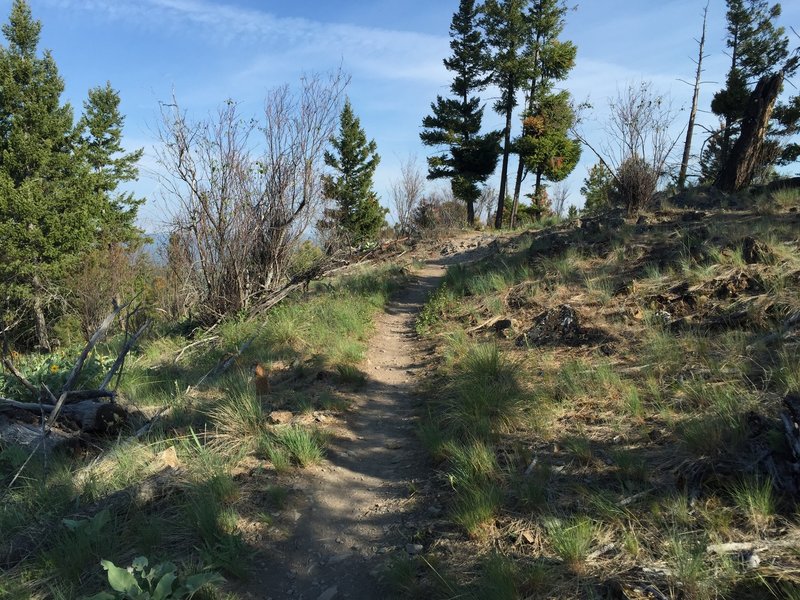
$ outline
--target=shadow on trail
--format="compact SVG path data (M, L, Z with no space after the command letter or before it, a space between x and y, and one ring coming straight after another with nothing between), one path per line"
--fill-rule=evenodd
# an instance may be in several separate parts
M487 247L479 246L433 260L399 292L377 319L377 330L370 344L365 386L356 394L358 398L346 415L346 434L329 440L326 462L312 473L301 473L293 477L293 496L280 521L288 530L285 539L269 542L246 595L251 598L291 598L308 600L342 598L378 598L382 596L380 574L382 568L393 554L402 555L424 524L426 506L419 506L415 493L433 475L425 453L414 433L419 400L414 393L416 371L425 366L432 349L424 347L415 332L415 316L442 279L446 266L474 261L487 253Z

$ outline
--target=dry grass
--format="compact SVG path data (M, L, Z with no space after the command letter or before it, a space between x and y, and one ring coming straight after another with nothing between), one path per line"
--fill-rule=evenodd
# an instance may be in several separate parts
M788 317L800 310L800 219L779 209L777 215L732 212L684 219L680 210L647 217L649 225L616 241L613 233L588 241L578 234L565 244L570 250L548 253L546 245L528 237L516 255L503 253L504 263L515 265L513 278L505 266L495 278L492 258L474 267L462 267L450 279L446 310L438 314L437 331L448 331L441 370L454 388L468 381L459 369L475 344L492 348L492 357L511 366L500 378L522 380L540 418L518 418L517 404L494 405L493 418L473 419L461 429L491 442L480 453L482 464L492 464L486 448L496 456L489 487L475 486L455 494L456 507L466 495L481 515L477 547L494 552L487 562L464 560L476 547L453 550L458 560L448 561L464 595L494 589L495 597L598 598L600 582L613 581L628 591L652 585L670 598L769 597L768 579L754 581L735 555L716 556L706 552L707 544L780 537L799 523L790 500L775 487L754 459L766 447L776 447L775 460L792 460L782 442L778 414L782 394L799 391L800 375L795 330L783 329ZM586 336L584 342L528 347L515 342L543 310L565 304L575 308ZM426 433L430 448L441 457L449 416L433 401ZM505 340L490 329L463 333L493 315L515 320L514 334ZM769 249L768 261L748 265L742 247L744 236L754 236ZM768 553L792 582L800 564L793 553L778 549ZM507 564L540 565L535 594L529 590L527 576ZM450 515L471 534L460 512ZM494 574L475 577L490 564ZM487 299L503 300L502 311ZM643 577L641 567L653 569L649 577ZM461 401L451 407L469 412Z

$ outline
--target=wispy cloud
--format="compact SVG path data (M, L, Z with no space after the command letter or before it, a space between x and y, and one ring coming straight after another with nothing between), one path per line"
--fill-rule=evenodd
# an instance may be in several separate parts
M443 76L441 59L448 52L447 37L393 29L362 27L344 23L331 23L300 18L280 17L270 12L202 0L47 0L59 7L104 14L110 18L150 29L159 28L187 37L201 38L209 44L247 46L257 46L258 50L251 61L242 70L243 75L259 74L263 69L267 60L274 63L276 50L296 64L301 58L330 61L342 61L367 75L382 79L397 79L427 81L440 81Z

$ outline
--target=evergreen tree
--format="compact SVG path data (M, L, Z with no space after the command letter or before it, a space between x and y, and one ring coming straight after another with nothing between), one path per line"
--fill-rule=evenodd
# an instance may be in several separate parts
M726 44L730 53L730 67L726 77L726 87L715 94L711 106L712 111L723 119L724 123L715 165L706 165L705 170L716 172L726 160L738 133L739 125L753 87L762 76L779 71L789 55L787 38L784 29L775 24L781 13L781 4L768 5L767 0L727 0L727 31Z
M483 10L483 24L488 44L492 51L491 60L492 82L500 89L500 97L493 108L504 117L503 143L498 206L495 219L495 227L499 229L503 224L503 214L508 185L508 170L509 156L512 150L511 133L513 112L518 103L517 96L522 87L530 78L530 57L525 54L526 44L529 38L530 24L525 13L526 0L486 0Z
M139 176L137 165L143 154L142 149L127 154L122 145L122 132L124 124L124 118L119 109L120 97L108 81L105 86L95 88L89 91L88 98L84 103L84 113L77 125L76 131L79 137L76 146L76 154L86 163L89 193L94 196L99 211L104 215L102 237L120 242L130 242L139 241L138 231L134 223L138 207L143 203L144 199L138 199L130 192L121 192L117 190L121 183L134 180Z
M607 167L603 163L598 163L590 168L587 178L584 180L583 185L580 190L585 199L584 211L591 213L609 207L611 202L611 195L615 185L613 175Z
M486 72L486 43L477 25L478 10L475 0L461 0L458 11L454 14L450 29L452 56L444 61L445 67L455 75L450 88L453 98L438 97L431 107L433 113L423 119L423 132L419 135L424 144L431 146L443 146L448 149L442 154L428 158L430 179L450 178L454 197L466 203L468 224L473 225L475 216L474 206L481 194L480 185L495 171L499 150L498 144L500 132L480 135L483 113L480 98L471 95L484 89L490 80Z
M353 111L348 99L341 112L339 134L330 140L334 150L325 152L324 163L334 171L336 175L326 175L323 180L323 193L325 198L336 203L336 208L328 213L329 220L321 225L325 228L329 228L346 237L351 244L358 246L375 240L385 224L385 216L388 211L381 206L373 189L373 177L380 159L375 141L367 141L366 135Z
M568 8L563 0L530 0L525 16L528 26L527 38L524 53L528 70L528 77L523 86L526 92L526 105L523 114L523 134L515 142L515 149L520 155L514 190L514 213L518 203L522 181L527 170L536 176L534 198L541 196L544 180L559 181L566 177L576 165L580 155L580 143L567 137L575 119L567 92L555 94L553 90L554 84L565 79L575 63L576 47L570 42L563 42L558 39L564 28ZM557 170L551 167L558 163Z
M50 51L38 55L41 24L33 18L27 1L14 0L8 24L1 29L8 45L0 48L0 257L0 302L4 311L15 311L24 306L33 317L39 346L49 349L44 287L56 285L70 269L74 268L85 254L100 243L103 231L111 230L129 240L137 236L133 223L138 203L130 196L112 195L118 181L136 177L135 163L140 154L134 153L115 170L111 156L121 153L119 141L121 117L117 111L103 119L98 94L90 94L86 113L77 129L73 123L73 111L69 104L61 102L64 85ZM104 151L92 147L96 142L111 138L117 141ZM105 100L117 98L110 87ZM83 139L79 133L84 129L90 132Z

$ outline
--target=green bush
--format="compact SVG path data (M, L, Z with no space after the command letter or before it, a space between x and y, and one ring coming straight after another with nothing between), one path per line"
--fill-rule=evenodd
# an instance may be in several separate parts
M148 558L141 556L135 559L130 567L124 569L107 560L102 560L101 564L108 574L108 583L114 592L103 591L84 600L182 600L192 598L199 589L208 584L223 582L223 578L214 573L201 573L184 578L179 576L175 565L170 562L161 563L148 569Z

